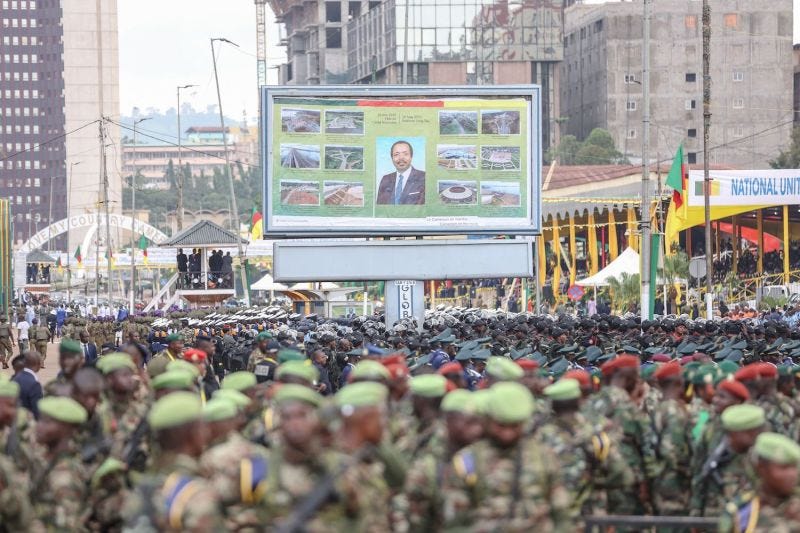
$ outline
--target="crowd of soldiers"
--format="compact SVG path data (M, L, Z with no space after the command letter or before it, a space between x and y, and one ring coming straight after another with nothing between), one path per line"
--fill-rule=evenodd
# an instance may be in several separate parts
M691 321L678 316L643 322L633 317L594 316L585 319L450 308L429 312L420 328L408 321L386 328L378 317L331 320L266 308L189 316L141 317L114 324L122 341L97 342L99 358L87 363L85 348L91 323L70 322L59 345L58 373L34 408L22 407L19 373L35 373L42 361L34 348L13 359L14 377L0 376L0 531L577 531L589 515L701 516L718 522L720 531L800 531L799 465L800 387L800 332L781 321Z

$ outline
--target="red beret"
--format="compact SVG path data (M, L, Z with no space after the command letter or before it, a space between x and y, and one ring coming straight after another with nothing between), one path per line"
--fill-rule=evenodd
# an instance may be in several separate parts
M385 365L389 372L392 379L403 377L409 375L409 370L407 365L406 366L405 362L399 364Z
M459 373L457 374L463 373L463 368L460 363L456 362L450 362L441 366L438 372L439 374L444 375L454 373Z
M573 379L577 380L582 387L588 387L592 385L591 380L591 376L587 371L579 369L575 369L567 372L562 376L562 379Z
M605 376L611 375L619 369L628 368L638 368L640 364L640 361L638 357L633 355L621 355L605 363L601 367L601 371Z
M753 366L757 367L759 376L764 378L777 379L778 375L778 370L776 366L770 363L766 362L760 362L753 365Z
M759 370L756 364L750 364L745 366L740 369L734 374L734 378L738 381L742 382L747 381L754 380L758 379L760 375Z
M652 362L661 363L665 363L670 361L673 359L667 354L663 353L659 353L652 356L651 360Z
M399 354L390 355L379 360L385 366L400 364L404 364L406 360L404 356L398 353Z
M740 382L735 380L722 380L718 386L718 390L723 390L743 401L748 401L750 397L748 389Z
M666 363L660 366L653 374L655 379L661 380L673 377L681 374L681 365L676 361L671 361L673 362Z
M521 367L524 370L535 370L539 368L539 364L535 361L530 359L521 359L516 361L517 365Z
M205 362L207 356L206 352L196 348L192 348L187 350L183 353L183 358L187 361L193 363L198 363Z
M695 359L693 355L687 355L680 358L680 364L683 365L687 364L691 362L695 361Z

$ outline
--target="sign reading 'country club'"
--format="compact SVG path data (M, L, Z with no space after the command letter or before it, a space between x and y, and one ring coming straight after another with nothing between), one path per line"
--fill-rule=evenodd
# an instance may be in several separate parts
M262 94L265 203L266 235L400 235L486 233L538 233L540 216L540 179L541 169L539 88L535 86L492 88L458 87L388 87L361 89L350 86L309 88L267 87Z

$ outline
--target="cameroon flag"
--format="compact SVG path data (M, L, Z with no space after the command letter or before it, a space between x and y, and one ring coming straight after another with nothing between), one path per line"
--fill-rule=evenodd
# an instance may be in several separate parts
M142 251L144 264L147 265L148 263L148 241L145 235L141 235L138 244L138 248Z
M261 240L263 237L263 218L261 213L254 206L252 214L251 223L250 237L251 241L256 240Z
M79 246L78 246L74 255L74 257L80 266L82 263L81 247Z

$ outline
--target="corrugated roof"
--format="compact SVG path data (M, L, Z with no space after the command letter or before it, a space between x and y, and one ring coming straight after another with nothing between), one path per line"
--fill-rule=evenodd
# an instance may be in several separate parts
M56 260L42 251L37 249L31 252L26 255L26 263L41 263L56 264Z
M641 165L557 165L546 190L550 191L558 189L581 185L599 183L637 174L641 175ZM660 169L664 180L669 171L671 164L667 163L661 165ZM735 168L725 165L710 165L711 170L731 170ZM691 170L702 170L702 164L687 166ZM651 172L656 172L658 169L656 165L651 165ZM543 174L547 174L547 168L543 168Z
M160 243L159 247L214 247L233 246L237 244L235 234L208 220L203 220L186 229L164 242ZM241 239L242 244L247 244L247 240Z

